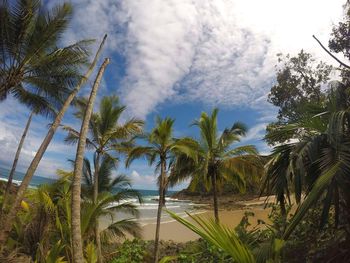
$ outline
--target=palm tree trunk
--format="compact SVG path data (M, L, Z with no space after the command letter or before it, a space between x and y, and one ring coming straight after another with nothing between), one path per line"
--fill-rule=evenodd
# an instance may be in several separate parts
M285 205L286 201L284 197L285 196L283 196L280 202L280 207L282 218L284 218L286 221L287 214Z
M219 219L218 204L217 189L216 176L214 173L212 176L212 182L213 196L213 200L214 212L215 222L218 223L219 223Z
M13 177L16 169L19 158L25 139L31 123L34 112L32 111L28 119L24 130L19 143L15 156L12 167L10 171L6 187L5 192L3 198L3 202L1 212L5 209L7 204L7 200L11 186L12 186Z
M100 68L93 86L91 92L86 109L81 128L80 133L77 149L74 168L74 174L72 184L72 195L71 212L71 216L72 238L73 262L78 263L84 263L83 250L81 232L81 219L80 215L81 203L81 182L83 163L86 144L86 139L88 131L90 121L92 113L93 106L102 77L105 69L109 62L107 57Z
M97 152L96 154L96 158L94 164L95 168L94 173L94 183L93 200L96 205L97 203L97 201L99 189L99 179L98 177L99 173L100 153L101 152ZM97 249L97 255L98 263L102 263L103 262L102 255L101 244L99 228L99 223L98 218L95 223L95 229L94 227L96 245Z
M159 244L160 226L161 216L164 198L164 189L165 173L166 165L165 160L161 160L161 173L160 175L161 177L159 189L159 199L157 215L156 231L155 235L154 248L154 263L158 263L159 254L159 250L158 248Z
M102 41L93 61L84 76L71 93L67 98L62 107L60 111L57 115L53 123L49 129L47 134L39 148L28 169L17 192L16 197L12 205L10 211L6 215L3 213L0 218L0 223L1 227L0 232L0 246L1 248L6 241L10 232L19 207L24 196L24 194L43 156L55 133L60 124L62 119L70 104L80 89L86 82L91 74L95 66L107 36L106 34Z

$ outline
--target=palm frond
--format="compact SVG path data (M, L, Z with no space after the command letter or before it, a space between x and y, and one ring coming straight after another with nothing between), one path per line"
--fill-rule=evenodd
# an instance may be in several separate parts
M130 234L132 236L137 238L141 238L142 229L141 228L140 224L133 219L123 219L111 224L105 229L101 231L101 237L102 241L107 242L120 238L125 238L126 234Z
M256 262L254 257L251 251L245 244L241 242L233 231L221 224L215 223L216 222L212 219L206 221L198 216L193 216L187 213L190 217L198 226L197 226L169 211L167 211L170 215L173 218L197 234L210 243L217 247L221 249L225 252L230 255L235 262L250 263Z
M311 206L315 204L324 190L329 184L332 179L336 174L341 164L340 162L336 162L331 168L327 170L318 178L310 192L307 196L304 201L298 208L290 223L287 227L283 235L283 239L288 239L288 238L297 225L302 219Z

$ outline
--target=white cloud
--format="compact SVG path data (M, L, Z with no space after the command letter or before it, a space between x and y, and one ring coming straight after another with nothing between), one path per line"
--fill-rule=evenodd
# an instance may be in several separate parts
M29 110L28 110L10 97L5 102L0 103L0 151L5 154L0 154L0 165L8 168L12 166L12 163L29 114ZM65 159L74 157L74 146L65 145L63 141L55 136L48 148L41 162L40 163L36 174L49 177L55 177L55 173L58 168L65 168L70 166ZM33 158L43 139L46 134L48 127L47 125L49 121L41 117L34 116L21 152L18 165L18 171L25 172Z
M132 182L132 187L135 189L151 189L158 190L157 183L157 175L140 173L133 169L129 176ZM168 190L180 190L186 188L190 182L190 179L187 179L174 187L174 188ZM148 170L150 169L145 169Z
M243 143L247 142L252 141L262 140L265 134L266 127L268 123L258 123L249 129L246 135L247 136L242 137L241 142Z
M109 35L106 52L110 54L117 52L126 58L126 76L122 82L121 95L131 114L144 117L158 106L166 102L186 102L198 101L223 107L252 107L258 99L266 95L273 79L277 52L290 52L294 54L303 48L329 61L328 57L312 38L312 34L316 34L326 44L332 25L341 19L343 0L311 0L305 1L269 0L265 1L255 0L81 0L72 0L74 11L71 27L63 40L67 44L86 38L100 39L105 32ZM48 6L53 6L53 0Z
M122 98L127 105L130 113L143 118L159 105L166 103L198 102L230 108L239 107L249 107L259 111L261 115L257 125L246 136L252 140L262 133L263 125L272 120L276 110L266 103L266 96L273 80L276 52L295 53L303 48L330 62L330 59L310 36L315 33L326 45L332 23L337 23L341 16L343 0L298 0L292 1L280 0L121 0L71 0L75 8L71 26L63 40L65 44L88 38L97 39L96 46L105 33L109 35L104 55L112 55L118 53L126 57L126 74L121 89ZM4 154L0 156L0 162L11 162L26 120L27 110L10 100L0 103L0 149ZM56 138L51 144L39 168L39 173L47 175L52 174L56 168L67 166L65 159L74 151ZM40 119L33 124L21 157L20 167L25 169L39 145L47 129L46 121ZM137 183L153 185L154 176L140 175L136 170L133 176ZM51 7L57 1L48 1ZM63 158L53 158L59 155Z
M157 106L167 101L199 101L212 105L232 107L253 105L256 100L266 95L274 74L275 55L279 52L296 52L303 48L327 58L311 36L316 33L322 39L327 39L332 22L340 18L343 1L338 0L318 1L284 1L272 0L268 1L238 0L233 1L221 0L169 0L165 1L153 0L126 0L121 3L120 21L126 25L125 46L125 53L127 60L127 77L122 88L123 98L134 114L141 117L145 116Z
M199 41L200 33L198 30L200 23L197 19L198 15L198 11L191 1L153 1L143 0L141 1L123 1L122 8L120 13L124 15L122 22L127 22L125 41L125 54L128 62L127 69L127 75L124 81L122 92L123 98L126 103L136 116L144 117L158 105L166 100L174 97L177 92L174 84L189 72L195 52L194 45Z
M142 175L138 172L134 170L133 170L130 175L130 179L132 180L132 184L134 188L141 189L156 189L157 187L157 176L155 175Z

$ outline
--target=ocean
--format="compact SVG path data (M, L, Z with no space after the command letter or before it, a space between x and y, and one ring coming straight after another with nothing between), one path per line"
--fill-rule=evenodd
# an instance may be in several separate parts
M139 218L136 220L139 221L141 225L154 224L156 223L156 219L158 203L157 199L159 198L158 191L156 190L134 189L139 191L143 198L143 203L139 204L136 199L131 199L127 201L131 202L138 206L139 214ZM186 217L187 216L186 212L195 213L201 213L202 211L198 210L199 205L195 204L188 200L179 200L175 198L172 198L172 195L176 193L176 191L168 191L166 197L166 209L172 211L180 216ZM38 176L33 176L33 177L29 186L35 188L42 184L48 184L52 183L56 181L55 179ZM7 181L9 170L2 167L0 167L0 180ZM19 185L25 174L17 171L14 176L13 184L14 183ZM175 221L164 211L162 211L162 223L165 223ZM119 219L123 219L131 217L130 215L122 214L118 214L117 217Z

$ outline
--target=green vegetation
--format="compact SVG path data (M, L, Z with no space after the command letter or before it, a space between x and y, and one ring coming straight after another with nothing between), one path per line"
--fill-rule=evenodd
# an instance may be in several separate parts
M218 188L229 182L243 192L245 188L245 181L244 177L247 175L257 178L261 175L263 169L256 150L254 146L249 145L232 148L232 144L240 141L240 137L245 135L246 129L242 123L235 123L229 128L224 129L220 136L217 126L217 119L218 109L214 109L210 117L207 113L202 113L200 119L194 122L194 125L198 126L200 131L200 142L193 139L186 139L181 147L182 152L178 153L178 157L174 163L172 170L171 180L173 185L188 177L192 177L190 188L194 189L200 183L204 184L207 189L212 189L215 221L219 222L218 201Z
M235 146L247 132L245 125L237 121L220 133L218 126L218 109L214 109L211 114L204 112L192 123L200 131L197 138L183 137L175 138L173 130L175 119L157 117L154 127L148 132L144 131L144 122L134 117L121 122L126 107L120 104L118 97L112 95L100 98L98 112L93 109L103 74L110 60L106 57L99 68L88 98L75 98L89 79L97 64L107 36L104 37L91 63L89 63L89 41L84 40L66 47L59 47L60 39L68 26L73 6L64 2L48 12L39 0L18 0L10 4L6 1L0 1L0 102L12 96L27 107L29 117L15 156L7 185L0 184L0 262L90 262L132 263L137 262L294 262L348 262L350 233L350 179L350 96L349 65L335 57L332 52L343 54L345 59L350 59L349 41L350 7L346 4L344 21L334 27L328 49L314 36L319 45L341 65L335 69L322 62L316 62L311 55L302 50L297 56L279 55L275 84L271 88L268 100L279 109L276 122L268 124L265 140L274 148L269 156L260 157L254 145ZM186 179L191 179L189 190L202 189L212 194L214 218L207 220L190 214L189 221L169 211L170 216L201 237L198 241L181 244L163 244L160 240L160 225L167 189ZM136 220L139 213L136 205L128 200L135 198L142 204L142 196L132 188L132 183L125 175L115 174L119 165L129 166L137 158L145 158L158 174L158 187L159 195L155 241L131 240L126 237L141 238L141 227ZM248 184L260 189L261 193L268 196L275 195L277 203L271 206L270 223L259 221L256 227L248 222L253 213L247 213L236 228L231 229L219 222L219 191L226 187L244 192ZM72 161L73 171L57 171L59 179L50 185L42 185L35 189L28 189L29 184L58 127L67 132L66 143L77 145L76 158ZM50 117L50 126L19 187L14 187L11 182L23 144L33 118L38 114ZM75 108L75 114L80 130L60 123L72 102ZM112 219L102 229L99 223L106 218ZM340 75L338 80L331 80L332 73ZM129 216L125 220L118 217L121 212Z

